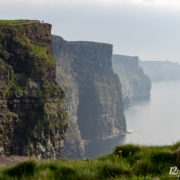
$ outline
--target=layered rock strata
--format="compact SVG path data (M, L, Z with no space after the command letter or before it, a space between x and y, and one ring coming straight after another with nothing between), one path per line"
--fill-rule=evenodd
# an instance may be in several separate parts
M63 104L64 92L57 83L55 78L56 64L55 60L52 54L51 37L51 25L38 22L40 21L9 21L8 24L6 21L0 23L0 155L9 155L13 154L18 155L26 155L47 158L56 158L61 156L61 151L64 145L63 137L67 126L66 113L63 108Z
M65 143L66 153L71 154L72 152L83 151L83 140L88 140L92 141L96 139L101 139L110 137L126 131L126 125L123 110L123 105L121 91L121 87L118 76L113 73L111 60L112 52L112 45L103 43L87 42L68 42L57 36L52 36L53 48L53 53L56 58L58 71L56 75L59 83L62 87L64 84L64 90L69 93L66 98L66 107L71 115L70 125ZM72 151L68 153L68 149ZM76 131L72 131L73 128Z

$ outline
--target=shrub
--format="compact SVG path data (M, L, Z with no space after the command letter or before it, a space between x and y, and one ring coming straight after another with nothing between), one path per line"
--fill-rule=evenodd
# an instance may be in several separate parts
M153 152L151 155L151 159L153 163L157 163L158 164L163 163L167 163L174 164L176 160L176 157L175 153L168 151L163 151L159 152Z
M176 143L170 147L172 150L176 150L180 148L180 142L178 142Z
M143 158L139 153L135 153L134 155L130 156L127 157L127 160L131 165L135 163L139 160Z
M175 151L176 157L176 164L178 167L179 170L180 166L180 148Z
M72 168L63 166L61 167L59 167L51 165L50 164L49 168L53 173L54 174L54 178L55 180L58 179L58 180L60 179L67 180L65 179L69 180L73 179L78 176L77 175L76 171Z
M141 175L145 176L153 173L154 172L152 167L150 163L151 162L142 161L144 160L141 160L137 161L137 162L134 166L134 171L137 175Z
M9 168L4 171L5 174L13 177L19 177L19 178L23 176L27 176L32 175L32 177L36 169L36 165L35 161L27 161L22 163L21 163L13 167Z
M121 167L121 166L114 163L115 164L110 164L112 163L108 164L107 163L103 165L98 168L98 171L99 177L110 178L115 178L121 176L131 176L132 174L132 173L129 169L125 169Z
M131 156L138 152L140 152L140 147L138 145L134 145L131 144L127 145L122 145L115 148L114 152L115 154L124 158L129 157L127 156Z
M162 151L160 152L152 152L150 156L150 160L152 165L154 174L163 174L168 172L170 167L176 165L176 154L174 152L168 151Z

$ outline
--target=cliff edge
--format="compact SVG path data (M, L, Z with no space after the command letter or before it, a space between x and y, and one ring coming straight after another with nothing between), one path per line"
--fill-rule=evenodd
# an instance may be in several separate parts
M64 83L60 77L64 75L67 77L69 84L66 84L66 89L69 89L69 96L72 97L68 100L75 103L67 103L67 107L73 116L74 120L70 123L77 127L77 131L80 136L79 140L88 140L92 141L96 139L101 139L109 137L125 132L126 126L123 110L123 105L121 91L121 87L118 76L113 73L112 66L111 58L112 54L112 45L103 43L76 41L78 42L71 42L63 40L62 38L57 36L52 37L53 48L53 52L56 58L57 64L57 68L59 68L59 74L57 70L57 78L60 85ZM71 142L67 140L67 147L72 146ZM69 106L68 104L73 104L73 106ZM73 136L73 133L71 133L71 137Z
M56 64L52 53L51 38L51 25L37 21L5 21L0 20L0 155L33 155L38 157L51 158L60 157L64 142L63 137L67 125L66 114L63 109L63 104L64 92L57 83L55 79Z
M148 99L150 97L151 83L151 82L148 76L144 74L143 70L139 65L139 58L135 56L114 55L112 56L113 68L114 72L119 76L122 86L122 92L125 106L126 105L127 106L133 102L144 99Z

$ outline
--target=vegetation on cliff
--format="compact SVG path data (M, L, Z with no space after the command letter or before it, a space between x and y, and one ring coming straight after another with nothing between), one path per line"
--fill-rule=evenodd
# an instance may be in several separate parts
M177 143L171 146L151 146L127 145L123 145L116 147L113 153L99 157L95 159L75 160L69 160L63 159L43 161L39 161L33 160L24 162L12 167L1 167L0 172L0 179L7 180L19 179L48 180L56 179L71 180L90 180L115 179L119 180L120 179L124 180L128 179L132 180L155 179L174 179L178 178L178 174L169 174L170 170L173 172L178 173L175 171L175 167L180 168L180 143ZM172 167L174 167L173 171L172 171Z
M63 109L63 104L64 92L55 80L55 58L53 57L51 43L51 25L37 21L29 21L17 20L13 21L9 20L0 20L0 154L3 155L15 154L20 155L34 155L40 157L59 157L61 150L63 147L63 136L67 124L66 117L66 113Z
M5 25L14 24L12 25L16 24L20 24L24 23L31 22L30 20L0 20L0 25Z

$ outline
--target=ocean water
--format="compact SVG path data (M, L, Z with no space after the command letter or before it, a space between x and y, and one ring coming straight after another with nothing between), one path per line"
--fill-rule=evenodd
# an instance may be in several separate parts
M129 133L112 138L107 140L101 141L92 142L86 145L86 157L89 158L95 157L112 152L114 148L118 145L131 143L135 144L146 145L166 145L175 143L180 140L180 81L171 81L167 82L157 82L152 84L151 96L149 100L145 100L137 103L125 110L125 114L127 125L127 129Z
M168 82L160 82L152 84L151 97L148 101L141 102L125 110L125 114L127 125L128 130L133 133L126 135L124 143L130 143L148 145L160 145L171 144L180 141L180 81L170 81Z

